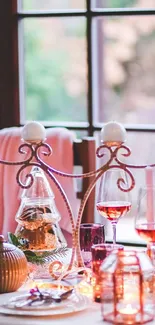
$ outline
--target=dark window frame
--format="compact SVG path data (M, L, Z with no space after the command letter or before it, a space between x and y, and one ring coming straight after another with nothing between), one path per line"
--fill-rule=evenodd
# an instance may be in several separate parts
M99 131L104 124L98 123L94 123L93 118L93 57L92 46L93 42L92 37L92 25L94 17L109 16L142 15L155 15L155 9L91 9L91 0L86 0L86 10L70 10L44 11L32 11L27 12L22 10L18 10L18 0L6 0L0 2L0 42L1 46L0 57L0 86L1 90L0 103L0 129L5 127L16 126L21 126L20 117L20 107L22 104L22 100L20 101L20 89L19 52L19 42L18 25L21 20L25 18L34 17L86 17L86 33L87 51L88 81L87 108L88 122L78 123L71 123L63 122L51 124L48 123L44 126L65 126L71 129L88 131L88 135L93 135L95 131ZM146 132L155 132L155 127L147 125L125 125L127 131ZM101 105L101 101L99 99L99 106ZM99 2L101 0L95 0Z
M68 127L69 129L82 130L87 130L89 135L93 135L95 131L100 131L103 124L93 122L93 74L92 65L93 61L92 44L92 22L95 17L109 16L141 15L155 15L155 9L139 10L135 9L130 10L126 9L114 9L106 10L108 9L101 10L97 9L95 10L90 8L90 0L86 0L87 10L62 11L38 13L22 12L23 11L18 12L17 5L18 0L2 0L0 3L0 42L1 46L0 55L0 87L1 91L0 98L0 129L13 126L21 126L20 117L20 95L19 86L20 82L19 59L19 43L18 24L22 19L30 17L63 17L84 16L87 20L87 52L88 74L88 123L56 123L50 125L48 122L46 126L55 126L59 125ZM127 131L136 132L155 132L155 127L147 125L125 125ZM136 246L140 246L139 242Z
M0 6L0 42L1 46L0 55L0 113L0 128L9 127L14 125L19 125L20 114L19 113L19 92L18 69L18 42L17 31L18 29L16 16L17 10L17 5L16 1L10 0L12 1L7 0L5 1L1 1Z

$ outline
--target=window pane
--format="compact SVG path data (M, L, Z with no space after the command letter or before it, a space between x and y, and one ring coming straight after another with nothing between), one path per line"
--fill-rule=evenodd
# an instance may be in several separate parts
M87 115L86 109L87 105L87 82L86 77L87 73L86 56L85 22L85 18L36 18L38 19L30 18L24 20L24 44L25 56L24 60L25 68L25 90L26 112L26 119L29 120L33 119L43 121L87 121Z
M127 157L119 157L119 159L125 163L136 165L151 164L155 163L155 152L151 149L155 147L155 137L154 133L144 132L127 132L127 140L125 144L130 147L131 151L131 156ZM135 178L136 183L134 189L130 193L130 200L132 204L132 207L129 213L118 221L117 228L117 241L142 242L142 240L135 231L134 226L135 217L137 205L137 200L139 187L144 186L145 184L145 169L131 169L132 172ZM107 239L112 241L112 228L110 222L107 221ZM100 143L100 133L96 132L97 144L99 147ZM96 210L96 218L98 222L102 222L102 216L101 218ZM97 158L98 166L101 164L101 159ZM154 175L154 185L155 183L155 173ZM141 148L141 143L143 145ZM98 194L96 190L96 195Z
M72 131L75 132L77 138L80 139L81 139L88 136L88 132L83 130L76 130Z
M96 51L98 51L98 67L96 66L94 71L99 73L96 78L94 73L94 79L97 83L95 96L98 100L100 109L94 113L96 121L107 121L116 119L123 123L140 124L155 124L155 66L154 62L155 58L155 16L127 16L125 17L108 17L98 18L94 27L96 30Z
M60 0L21 0L21 7L25 10L53 10L60 9L58 10L69 9L85 9L85 0L62 0L64 1Z
M155 8L155 1L153 0L92 0L93 7L100 8Z

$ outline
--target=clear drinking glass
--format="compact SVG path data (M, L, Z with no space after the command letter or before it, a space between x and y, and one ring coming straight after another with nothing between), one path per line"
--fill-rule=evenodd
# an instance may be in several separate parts
M155 242L155 188L150 186L151 187L142 187L139 189L138 198L137 211L135 221L135 229L139 236L146 241L147 245L148 254L151 247Z
M131 207L131 203L129 200L129 193L127 190L129 189L127 177L125 171L118 168L112 168L104 173L101 179L100 183L98 196L97 201L97 209L101 216L105 217L106 219L110 220L111 223L113 228L113 244L117 243L116 242L116 227L118 220L122 217L129 211Z

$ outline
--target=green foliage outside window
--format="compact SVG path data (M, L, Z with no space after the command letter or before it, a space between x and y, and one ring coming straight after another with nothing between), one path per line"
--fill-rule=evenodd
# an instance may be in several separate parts
M67 53L63 47L59 50L57 48L46 50L43 40L47 38L38 22L29 20L25 22L25 79L26 89L26 119L31 120L36 119L42 121L77 121L75 120L82 121L86 120L86 98L85 89L78 96L71 96L68 92L66 78L69 78L68 74L70 73L69 69L70 63ZM77 33L74 32L74 39L83 37L84 32L83 28L77 28ZM67 41L73 38L72 33L70 33L70 28L66 29L67 37ZM57 41L61 43L61 40Z

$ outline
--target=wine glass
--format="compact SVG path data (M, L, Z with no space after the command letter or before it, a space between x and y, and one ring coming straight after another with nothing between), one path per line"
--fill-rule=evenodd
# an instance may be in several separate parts
M138 198L137 211L135 221L135 229L139 236L146 241L147 245L147 249L148 255L151 247L151 245L155 243L155 188L151 186L147 187L142 187L139 189Z
M116 244L116 227L118 220L122 217L129 211L131 207L131 203L129 200L129 192L121 190L125 189L129 188L128 185L127 175L126 175L125 171L118 168L113 168L108 170L102 175L99 187L99 191L96 205L97 209L101 216L105 217L107 219L111 222L113 230L113 244ZM121 186L120 190L119 184Z

